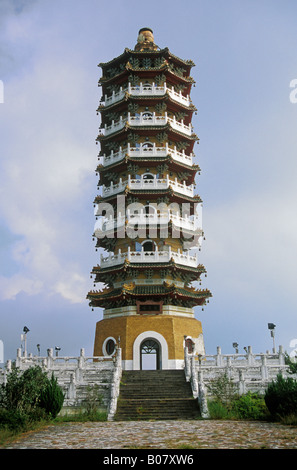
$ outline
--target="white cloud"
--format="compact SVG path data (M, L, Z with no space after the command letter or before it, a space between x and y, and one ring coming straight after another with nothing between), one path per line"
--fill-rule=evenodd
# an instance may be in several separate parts
M23 291L30 295L38 293L42 290L48 293L58 293L71 301L83 302L88 288L79 264L73 265L74 254L69 254L68 245L84 228L73 217L87 200L91 215L91 198L93 194L86 193L95 164L95 121L95 113L91 114L85 103L89 98L87 71L78 69L74 57L66 61L50 53L46 43L36 44L32 55L30 68L15 78L7 81L5 87L6 99L5 108L2 108L1 133L1 144L3 151L0 166L0 213L12 233L22 236L22 240L15 242L13 249L13 259L19 264L19 272L11 278L0 278L0 295L3 299L14 298L17 293ZM13 26L17 20L13 18L8 32L10 40L21 41L25 30L30 34L27 19L17 21L17 29ZM38 37L38 27L34 32ZM47 53L42 56L42 50ZM94 134L90 134L94 127Z

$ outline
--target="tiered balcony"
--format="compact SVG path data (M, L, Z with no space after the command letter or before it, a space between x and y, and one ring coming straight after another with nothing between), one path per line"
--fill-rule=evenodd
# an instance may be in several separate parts
M187 125L182 121L180 122L176 120L175 115L172 119L167 116L167 112L161 116L156 115L156 113L145 112L135 116L131 116L130 112L126 121L121 115L119 121L112 121L111 125L107 126L106 123L103 130L104 135L107 136L116 132L124 128L126 124L137 127L139 126L143 127L148 126L163 126L169 123L171 127L179 132L181 132L188 136L192 136L192 124Z
M112 181L110 186L102 185L102 197L109 197L121 192L124 191L127 186L132 190L162 190L167 189L170 187L176 192L189 197L194 197L194 185L187 186L185 182L179 183L176 178L174 181L169 179L168 175L164 178L144 178L143 174L139 179L131 179L131 175L128 175L128 180L124 181L120 178L120 182L114 185Z
M157 225L168 225L171 221L178 229L196 232L194 233L201 232L202 236L202 218L200 215L195 217L187 217L189 216L181 217L180 215L168 213L159 213L155 212L149 214L142 212L140 214L130 213L130 209L127 209L127 218L120 213L116 219L111 216L108 218L101 217L96 223L94 232L96 237L101 238L104 233L112 232L118 228L125 226L127 221L127 226L132 225L154 226Z
M158 86L154 83L150 84L146 84L140 83L139 86L133 86L129 83L127 88L124 89L121 87L118 93L113 92L111 96L105 95L104 104L106 107L114 104L120 101L124 98L126 92L133 96L164 96L167 92L173 100L179 103L188 107L191 105L191 101L189 95L183 96L181 92L176 92L173 87L168 89L166 83L162 86Z
M175 263L186 266L191 267L198 267L198 258L197 254L193 256L190 255L189 252L184 253L179 251L177 252L172 251L170 247L168 251L144 251L143 249L140 251L130 251L130 248L125 254L120 251L116 254L109 253L108 257L104 257L101 253L101 257L100 268L106 268L121 264L126 260L132 263L168 263L172 258Z
M119 151L115 152L111 151L111 154L107 156L105 155L103 156L101 161L104 166L108 166L123 160L126 155L130 156L131 158L158 157L165 157L169 154L176 161L187 165L192 166L193 162L193 154L187 155L185 154L184 149L182 152L178 152L175 147L173 149L169 147L167 143L166 143L165 147L159 147L154 144L150 146L146 144L136 147L132 147L128 144L127 148L123 149L120 147Z

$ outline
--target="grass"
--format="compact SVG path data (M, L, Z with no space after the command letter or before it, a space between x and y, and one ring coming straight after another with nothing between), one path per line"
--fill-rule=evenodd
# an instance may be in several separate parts
M22 429L12 430L4 427L0 428L0 447L4 447L8 445L22 436L27 433L40 430L43 429L49 425L53 423L53 421L49 421L45 420L47 421L40 421L29 424L24 428Z

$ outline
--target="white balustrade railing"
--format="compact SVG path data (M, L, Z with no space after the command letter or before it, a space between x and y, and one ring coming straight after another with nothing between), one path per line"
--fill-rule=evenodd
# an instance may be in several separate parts
M85 356L84 349L81 349L79 356L54 356L52 348L48 349L46 357L35 356L19 349L17 350L16 367L22 372L32 367L38 366L51 377L53 373L64 394L64 400L63 407L67 408L69 407L80 408L85 406L88 387L96 385L98 388L98 398L100 395L100 404L98 401L98 406L107 411L107 419L112 420L117 408L117 400L119 395L120 383L122 372L122 358L121 349L116 345L115 353L111 356ZM9 375L13 369L13 365L12 360L8 360L3 375L0 374L0 384L6 384Z
M166 92L166 84L163 86L158 86L154 83L150 84L146 84L140 83L139 85L133 86L132 86L129 82L127 92L133 96L138 96L142 95L147 96L163 96Z
M167 117L167 119L172 128L189 136L193 135L192 134L192 126L191 124L189 125L184 124L183 120L180 122L176 120L175 116L172 117L174 118L171 118Z
M109 106L119 101L124 97L127 90L121 87L119 91L117 92L113 91L111 95L112 96L109 96L105 95L105 97L104 102L105 106Z
M115 218L110 214L109 218L104 217L100 217L95 224L94 233L95 237L101 238L103 233L113 231L118 228L125 226L142 225L148 226L159 225L168 225L171 221L175 227L184 230L199 232L202 237L202 227L201 218L197 216L195 217L187 217L189 216L182 217L179 215L168 213L157 213L156 211L152 213L146 213L142 211L139 213L131 213L129 209L127 209L127 218L119 213L119 217Z
M197 255L193 256L189 254L189 252L184 253L179 251L177 252L172 251L171 247L169 247L168 251L144 251L144 248L140 251L131 251L128 246L128 251L124 253L120 251L116 254L109 253L108 257L104 257L101 253L101 260L100 264L101 268L110 267L115 265L122 264L126 260L133 263L162 263L168 262L172 259L178 264L193 267L197 267L198 263L198 259Z
M184 151L178 152L175 146L172 150L167 143L164 147L158 147L155 143L151 145L145 144L136 147L132 147L128 144L127 148L120 147L118 152L111 151L110 155L104 155L102 158L102 162L103 166L107 166L115 163L124 159L126 155L127 155L133 158L154 157L165 157L170 154L174 160L188 165L192 166L193 160L193 154L186 155Z
M193 197L194 195L194 184L187 186L185 182L181 183L178 182L177 178L174 180L170 180L168 175L166 175L166 178L145 178L142 174L139 179L132 179L130 175L128 175L128 180L124 181L120 178L119 183L115 184L111 182L110 186L102 185L102 197L108 197L114 195L125 190L126 186L127 187L133 190L149 190L160 189L158 190L166 189L170 187L176 192L186 196Z
M120 119L117 121L112 120L112 122L108 127L105 123L104 130L104 135L107 136L124 128L126 124L126 120L121 116L120 115Z
M286 377L290 376L297 378L296 374L293 375L289 373L289 368L285 361L285 353L281 345L278 353L267 353L253 354L251 346L246 349L246 354L222 354L219 346L216 355L205 355L189 354L185 347L185 369L186 379L192 383L197 383L197 376L199 384L207 387L212 381L226 374L229 379L235 384L237 384L238 390L240 394L250 391L263 393L269 382L276 379L277 375L281 374Z
M175 92L174 87L168 88L166 83L162 86L158 86L154 83L150 84L146 84L140 83L139 85L133 86L129 83L127 88L122 89L122 86L118 92L113 91L110 96L105 95L104 100L104 105L107 106L113 105L115 103L122 100L124 97L126 92L133 96L164 96L167 91L172 99L188 107L191 105L191 101L189 95L185 96L181 92Z
M128 121L127 121L129 125L138 126L150 126L154 125L155 126L162 125L162 126L167 124L168 120L167 114L159 116L155 112L151 113L149 112L139 113L139 115L131 116L131 115L128 111Z
M112 122L108 127L106 123L103 130L105 137L120 130L124 128L126 124L133 126L163 126L169 123L172 128L189 136L193 135L192 134L192 124L187 125L182 121L180 122L176 120L174 115L172 119L167 116L167 111L164 115L160 116L153 112L154 113L145 112L135 116L131 116L130 112L128 112L127 120L121 116L119 120L117 121L112 120Z

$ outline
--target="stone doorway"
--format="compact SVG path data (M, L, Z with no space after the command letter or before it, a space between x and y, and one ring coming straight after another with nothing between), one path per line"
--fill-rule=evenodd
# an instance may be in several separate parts
M161 370L161 346L159 342L155 339L151 338L147 338L141 343L140 348L140 370Z

